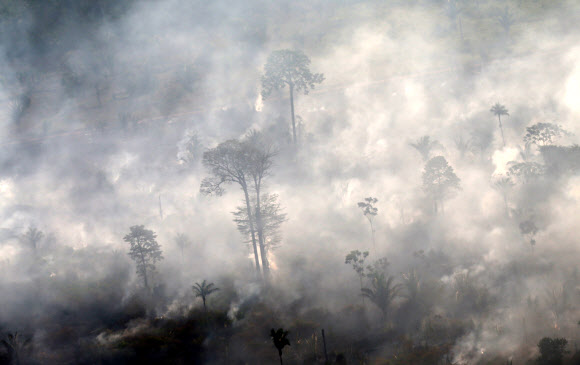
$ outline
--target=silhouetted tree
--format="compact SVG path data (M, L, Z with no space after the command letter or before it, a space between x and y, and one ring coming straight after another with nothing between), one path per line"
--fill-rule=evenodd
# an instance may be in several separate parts
M494 188L502 194L503 199L505 208L506 216L509 215L509 211L507 199L508 194L514 184L510 177L508 176L503 176L495 181L493 185Z
M44 236L44 233L33 226L30 226L25 234L22 235L21 239L23 243L29 247L36 253L37 249L38 249L38 245Z
M433 201L433 209L436 214L438 211L438 205L441 204L441 210L444 211L443 206L443 200L451 195L451 194L460 189L460 179L455 174L452 167L448 165L446 159L442 156L436 156L428 161L425 166L422 178L423 178L423 188L431 197Z
M409 144L416 149L421 155L424 162L425 162L429 159L431 151L435 148L442 146L438 141L430 139L430 136L424 136L420 138L414 143Z
M373 224L374 217L378 214L378 209L373 205L379 202L377 198L369 197L365 198L363 202L357 202L358 207L362 209L364 215L370 223L372 239L373 249L375 249L375 232Z
M7 334L5 338L0 341L0 342L6 350L10 359L12 365L20 365L20 359L23 352L29 347L31 342L29 338L25 338L17 332Z
M563 338L553 338L543 337L538 344L540 355L537 360L538 365L559 365L563 364L564 355L569 352L566 350L567 340Z
M361 290L363 289L363 283L362 281L365 276L365 270L364 263L370 252L366 251L362 252L358 250L354 250L345 256L345 264L351 264L356 273L359 277ZM364 295L363 297L363 305L364 303Z
M184 250L191 245L191 239L185 234L183 233L179 233L175 236L174 240L175 244L179 247L181 254L182 265L183 264L184 258Z
M270 54L264 67L265 72L261 79L262 83L262 98L265 99L271 95L272 91L284 88L285 86L289 86L292 125L293 133L293 142L295 146L297 142L294 107L294 91L303 91L306 96L309 92L309 90L314 88L315 85L320 83L325 80L323 74L312 74L309 68L310 60L302 51L285 49L275 51Z
M523 139L527 147L528 145L534 144L538 146L543 146L552 145L555 139L560 137L571 134L565 130L561 127L555 124L549 123L538 123L526 128L526 133Z
M220 143L217 147L207 150L203 155L203 164L214 176L203 179L200 189L201 193L207 195L214 195L221 196L224 191L224 185L231 183L235 183L239 185L243 191L251 237L254 254L257 276L260 276L260 260L258 252L258 243L256 239L256 229L254 213L251 207L251 202L249 192L252 176L249 170L249 166L251 163L251 151L246 143L242 143L238 140L233 139Z
M511 27L515 22L514 18L507 5L498 17L498 22L503 29L506 35L509 34Z
M201 297L203 302L204 310L205 311L207 311L206 302L206 298L213 293L219 290L221 290L213 285L215 284L213 283L206 283L205 279L201 284L196 282L194 286L192 286L192 288L197 297Z
M276 332L272 327L270 334L271 337L273 341L274 345L278 351L279 356L280 360L280 364L283 365L282 355L282 351L285 346L290 346L290 343L287 337L289 333L288 331L284 331L281 327Z
M394 284L394 277L390 276L387 279L385 273L375 273L371 278L370 276L371 287L361 289L362 295L370 299L370 301L376 305L381 311L385 320L388 316L388 312L395 298L398 296L401 289L402 288L400 284Z
M503 146L505 146L505 142L502 123L501 120L501 116L504 115L509 116L509 112L505 106L498 103L496 103L491 107L490 112L491 112L498 117L498 120L502 138Z
M276 152L266 140L262 134L254 130L247 134L243 142L248 153L248 172L252 182L255 195L255 213L256 227L260 249L261 262L265 280L268 281L270 276L270 268L264 234L264 222L262 215L261 199L263 179L270 175L270 171L273 164L273 159L276 154ZM248 214L248 219L252 216Z
M163 259L162 252L160 246L156 240L156 234L151 230L145 229L143 225L138 225L130 227L131 232L124 237L124 241L128 242L131 246L128 254L136 263L138 275L143 278L145 288L149 291L148 273L154 272L156 262Z

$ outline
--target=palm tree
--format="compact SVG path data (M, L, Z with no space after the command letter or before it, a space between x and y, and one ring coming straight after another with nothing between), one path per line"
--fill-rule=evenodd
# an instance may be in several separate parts
M290 346L290 342L287 338L289 331L285 331L281 328L279 328L276 332L272 327L270 334L274 344L278 351L280 360L280 364L283 365L282 355L282 351L285 346Z
M362 295L368 298L372 302L381 310L384 319L386 319L389 310L394 300L398 295L402 287L400 284L394 284L394 277L390 276L386 278L384 273L375 272L371 278L371 288L365 288L361 289Z
M442 146L438 141L429 139L431 137L427 135L420 138L414 143L409 144L416 149L420 153L422 157L425 162L429 159L431 151L435 148Z
M505 148L505 142L501 118L502 115L506 115L509 116L509 112L505 106L498 103L495 103L490 110L490 112L491 112L498 117L498 120L502 138L503 145Z
M202 280L204 281L200 284L196 282L194 286L192 286L193 290L196 295L196 297L201 297L203 302L204 310L205 311L207 311L206 302L206 298L213 293L221 289L214 287L214 283L212 283L206 284L206 280Z

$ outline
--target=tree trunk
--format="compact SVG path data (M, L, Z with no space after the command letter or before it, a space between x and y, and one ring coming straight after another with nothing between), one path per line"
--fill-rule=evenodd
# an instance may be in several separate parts
M498 115L499 126L500 128L502 139L503 145L505 148L505 141L504 136L503 129L501 121L501 117L502 116Z
M293 91L293 84L289 84L290 96L291 116L291 117L293 133L293 142L296 147L297 144L296 130L295 123L295 114L294 110Z
M250 229L255 260L257 277L260 278L261 276L260 267L260 263L257 249L257 245L255 236L255 232L252 215L252 211L250 205L250 200L246 186L242 186L244 192L245 198L248 217L248 221Z
M258 236L259 240L260 252L262 264L262 269L264 276L265 281L269 282L270 277L270 273L269 262L267 257L267 253L264 240L263 230L263 226L261 214L260 193L260 183L256 180L256 215Z

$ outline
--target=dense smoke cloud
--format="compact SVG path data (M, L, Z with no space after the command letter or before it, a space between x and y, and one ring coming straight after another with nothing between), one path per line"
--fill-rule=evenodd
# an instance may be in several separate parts
M74 334L51 337L53 322L72 323L83 320L82 338L107 344L147 330L149 322L127 321L142 314L133 302L140 284L123 238L134 224L156 231L166 259L158 263L156 281L166 301L154 305L157 316L178 317L195 306L191 285L208 278L223 288L215 306L235 317L235 313L274 294L281 299L270 307L288 324L292 314L280 314L288 304L298 316L320 307L335 314L361 303L359 279L344 261L350 250L370 251L369 263L385 256L389 261L388 273L402 283L402 275L416 270L423 277L429 309L419 322L452 325L454 316L470 323L452 345L453 362L474 363L488 355L530 359L541 336L576 338L578 279L574 270L580 254L575 234L580 200L579 172L547 173L532 181L517 180L503 195L495 183L509 173L512 161L544 163L542 148L523 145L527 126L551 122L570 132L554 142L562 147L578 143L579 50L574 15L579 6L573 1L509 1L513 22L507 33L497 20L505 3L493 1L417 1L385 4L365 1L268 2L130 1L121 6L105 0L89 5L47 5L32 1L5 3L1 23L4 30L0 47L0 216L0 330L26 332L33 340L36 356L56 342L71 344ZM278 150L272 175L265 180L265 191L277 194L288 220L282 225L282 246L270 252L275 293L267 294L253 278L251 250L232 222L232 212L244 202L239 186L229 185L221 198L201 195L200 184L209 173L202 165L203 152L228 139L242 138L251 130L262 131ZM262 68L272 50L301 49L311 58L310 70L324 74L326 80L307 95L295 95L300 144L292 146L287 88L262 101L260 96ZM425 135L436 141L430 157L443 155L460 180L461 189L444 201L444 213L434 214L422 180L425 159L412 145ZM373 222L377 247L372 246L370 226L356 203L376 196L378 213ZM36 227L44 233L36 250L23 244L28 227ZM509 109L501 131L490 107L499 102ZM353 311L336 333L362 331ZM369 329L380 314L367 302L364 317ZM192 240L182 254L174 239L181 232ZM451 3L459 3L464 10L456 21L449 15ZM390 356L391 342L384 340L375 353ZM241 334L231 343L236 352L245 340ZM405 318L402 310L395 326L406 328ZM537 231L524 233L525 222L532 222ZM400 296L394 306L404 308L405 299ZM259 360L262 349L247 356Z

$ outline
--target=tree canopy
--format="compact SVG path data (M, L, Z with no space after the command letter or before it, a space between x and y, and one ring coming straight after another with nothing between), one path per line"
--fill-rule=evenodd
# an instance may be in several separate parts
M136 263L138 275L143 278L145 288L149 290L148 273L154 272L156 262L163 259L161 247L156 240L156 234L151 230L145 229L143 225L138 225L130 227L131 232L124 237L124 241L128 242L131 246L128 254Z

